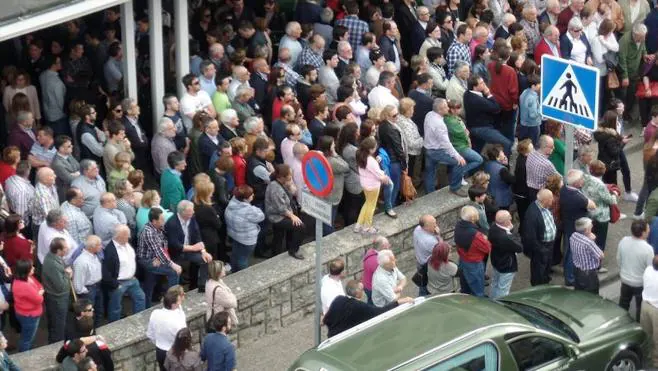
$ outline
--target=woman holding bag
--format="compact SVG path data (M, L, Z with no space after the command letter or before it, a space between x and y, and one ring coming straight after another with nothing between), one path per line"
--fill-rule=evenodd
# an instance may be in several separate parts
M236 313L237 305L237 299L228 285L225 284L222 279L226 276L225 266L223 262L218 260L214 260L208 264L208 279L205 285L205 300L209 305L206 311L206 323L212 318L215 313L225 311L229 313L231 319L231 323L237 328L238 320Z
M618 67L618 59L617 54L619 50L619 45L614 34L615 25L613 21L606 18L600 24L598 30L598 35L590 40L593 56L594 66L598 68L600 72L600 85L601 89L600 98L600 107L605 107L610 98L613 94L614 90L618 89L620 85L616 70ZM601 110L601 117L604 111Z

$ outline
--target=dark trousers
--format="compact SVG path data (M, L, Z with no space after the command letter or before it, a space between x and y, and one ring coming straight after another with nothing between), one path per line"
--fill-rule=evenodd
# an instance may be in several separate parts
M91 285L86 286L88 291L87 293L78 295L78 299L88 299L93 306L94 310L94 327L100 327L103 316L104 310L103 297L103 293L101 290L101 284L99 281L97 284Z
M609 222L599 222L593 219L593 224L592 233L594 233L596 237L595 241L598 247L603 251L605 250L608 232Z
M646 126L651 119L651 109L654 103L658 101L658 99L654 98L643 98L638 101L642 127L646 127Z
M62 296L55 296L46 294L45 298L47 321L48 319L48 340L49 344L64 340L65 335L66 323L69 305L69 301L70 293Z
M540 247L532 251L531 262L531 285L534 286L544 284L548 284L550 280L549 274L552 260L553 242L542 242Z
M630 79L628 87L624 88L620 88L621 93L625 104L625 116L630 117L630 114L637 99L635 95L637 84L639 80L637 79Z
M180 261L186 261L190 263L189 276L190 280L189 289L192 290L199 288L200 292L204 292L205 286L206 281L208 277L208 264L204 261L200 252L185 252L177 259Z
M345 227L353 224L357 221L360 210L365 201L364 193L357 194L353 194L349 192L345 191L343 194L342 207L342 213L345 223Z
M597 269L587 270L582 270L574 266L574 273L575 277L574 284L574 290L580 290L590 292L597 295L599 294L599 281Z
M293 254L297 253L304 235L304 226L294 226L291 220L285 217L284 219L276 223L272 223L273 229L273 235L272 246L274 254L278 254L283 252L283 243L285 238L286 248L289 254Z
M520 224L519 229L519 233L522 235L523 228L524 224L525 214L531 202L528 197L523 197L515 196L514 198L517 206L517 210L519 217Z
M635 298L636 308L636 321L639 321L641 308L643 286L637 287L630 286L622 282L621 285L619 304L620 307L628 311L630 307L631 298Z
M623 150L620 154L620 170L622 174L623 184L624 182L624 188L626 192L631 192L632 188L631 183L631 178L630 169L627 158ZM602 179L605 184L617 184L617 170L607 170L603 175Z
M561 262L563 257L562 250L562 242L563 230L561 226L557 226L555 239L553 243L552 258L552 265L559 265Z
M160 371L166 371L164 364L166 357L167 351L161 349L156 347L156 359L159 366Z

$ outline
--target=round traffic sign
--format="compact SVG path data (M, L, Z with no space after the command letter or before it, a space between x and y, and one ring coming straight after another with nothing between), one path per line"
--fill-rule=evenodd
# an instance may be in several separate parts
M333 172L331 166L328 161L320 152L314 151L310 151L302 158L302 170L305 183L313 195L324 197L330 194L333 187L334 181Z

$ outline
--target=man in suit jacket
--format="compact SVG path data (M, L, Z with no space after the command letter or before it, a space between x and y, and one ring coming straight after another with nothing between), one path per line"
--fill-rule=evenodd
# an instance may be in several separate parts
M80 175L80 165L73 155L73 147L72 138L65 136L58 136L55 141L55 146L57 152L51 164L51 168L54 170L56 177L56 185L59 199L61 202L65 201L65 196L66 192L70 187L72 181Z
M562 56L560 49L560 35L559 30L554 26L550 25L546 27L543 33L543 37L540 41L535 48L534 55L535 62L539 66L541 62L542 55L546 54L558 57Z
M549 283L550 279L549 273L552 261L552 254L556 230L555 223L550 208L553 202L553 196L552 192L546 189L541 189L537 195L537 200L530 204L525 214L524 219L522 235L523 248L525 255L529 256L531 260L531 286Z
M181 200L185 199L185 192L181 178L182 173L185 169L187 165L184 154L180 152L176 151L168 155L167 160L169 168L164 170L161 176L160 184L161 202L162 207L171 211L175 211L178 204Z
M417 76L417 80L418 84L417 88L408 93L408 97L413 100L416 104L412 118L412 120L417 126L420 135L424 137L424 122L426 114L432 110L433 104L433 100L431 94L431 90L434 82L430 75L426 73L424 73Z
M412 30L414 25L417 21L415 5L414 0L403 0L399 2L394 15L394 19L400 30L401 40L400 44L405 46L403 51L401 52L404 56L406 60L409 60L413 54L412 45Z
M127 225L123 224L116 227L112 240L104 249L104 258L102 261L102 286L107 293L109 298L108 309L108 322L113 322L121 318L123 297L127 293L130 297L133 303L133 314L137 313L145 309L145 295L140 286L140 282L135 278L136 268L135 252L133 248L130 244L130 229Z
M126 137L131 144L131 147L135 157L134 164L137 169L143 170L145 174L150 174L150 157L149 142L146 133L139 122L140 108L136 101L132 98L124 98L121 103L124 114L121 122L124 124Z
M468 90L464 93L463 106L463 110L465 113L465 123L471 134L471 138L476 137L478 141L474 143L473 148L477 153L485 143L490 143L501 144L504 148L506 154L509 155L513 143L498 130L494 125L498 120L498 114L500 111L500 107L491 93L485 82L480 76L472 75L468 80Z
M512 232L513 227L511 214L506 210L500 210L496 213L495 222L490 228L488 236L492 246L491 255L491 263L494 269L493 280L492 278L490 298L495 299L509 294L513 278L518 268L516 254L522 252L523 248L521 244L513 237Z
M206 252L204 243L201 240L201 236L199 227L194 215L194 205L191 201L183 200L177 204L177 216L169 218L165 225L165 233L167 238L168 250L172 260L179 262L184 261L190 262L190 291L198 287L200 292L205 292L205 283L208 277L208 268L207 264L212 260L212 256Z
M266 98L267 94L267 87L268 79L270 72L270 66L264 58L255 58L253 64L254 73L250 74L249 84L254 90L255 96L254 98L256 103L260 108L265 107Z

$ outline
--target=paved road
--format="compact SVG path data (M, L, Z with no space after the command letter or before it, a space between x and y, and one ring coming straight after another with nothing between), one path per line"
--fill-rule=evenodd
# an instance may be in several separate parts
M311 315L302 321L286 328L281 329L279 333L267 335L253 344L237 349L238 369L243 370L286 370L293 361L306 350L313 347L313 319ZM619 295L618 269L616 265L616 249L619 240L630 233L631 216L635 207L635 203L620 202L622 213L628 214L628 218L610 226L604 264L609 270L609 274L599 275L602 282L601 295L617 302ZM634 137L627 147L627 154L631 169L633 190L639 192L643 178L642 162L640 149L642 139L638 130L628 130L634 133ZM529 260L524 256L519 257L519 270L512 286L513 291L529 287ZM557 266L551 284L563 284L562 270ZM406 295L413 296L417 295L417 288L411 284L405 291ZM403 272L409 276L414 272ZM618 176L621 189L621 175ZM632 314L635 307L631 307Z

